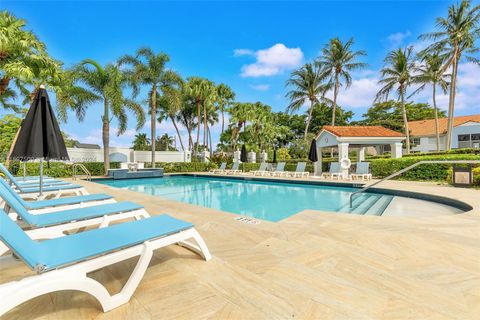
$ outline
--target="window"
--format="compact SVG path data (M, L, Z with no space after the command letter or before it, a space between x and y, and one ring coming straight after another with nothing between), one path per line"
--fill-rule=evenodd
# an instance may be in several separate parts
M480 133L475 133L477 134L472 134L471 136L471 140L474 141L480 141Z
M420 145L420 138L411 138L411 143L412 147L419 145Z
M468 134L464 134L462 135L458 135L458 141L466 142L470 141L470 135Z

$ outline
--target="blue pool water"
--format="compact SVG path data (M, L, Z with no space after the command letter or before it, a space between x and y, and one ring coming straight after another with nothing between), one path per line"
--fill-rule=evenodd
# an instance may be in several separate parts
M391 196L370 193L361 195L355 199L353 210L349 206L349 197L354 189L349 187L286 183L266 181L237 179L228 179L213 177L185 176L167 176L160 178L113 180L97 180L96 182L114 187L121 188L182 202L233 213L240 214L255 218L276 222L307 209L338 212L349 212L359 214L369 214L380 215L391 200Z

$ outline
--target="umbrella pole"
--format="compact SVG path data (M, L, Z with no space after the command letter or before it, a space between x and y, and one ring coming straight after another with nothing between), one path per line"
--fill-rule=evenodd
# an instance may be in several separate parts
M43 158L41 158L40 161L40 169L39 186L39 196L41 197L43 193Z

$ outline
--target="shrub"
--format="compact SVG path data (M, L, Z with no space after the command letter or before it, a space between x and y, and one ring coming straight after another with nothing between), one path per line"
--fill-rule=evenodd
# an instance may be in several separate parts
M425 160L480 160L480 155L464 154L444 154L441 155L409 157L405 157L397 159L374 159L370 161L373 176L377 178L382 178L409 166L417 162ZM448 177L448 172L452 165L446 164L424 164L410 170L399 176L398 179L403 180L437 181L445 181Z
M58 162L44 162L43 169L43 174L53 177L72 177L73 173L72 168L72 164L68 163ZM100 176L104 175L104 162L81 162L90 172L92 176ZM40 167L38 162L26 162L26 175L39 175L39 169ZM9 166L9 170L15 175L23 175L23 168L18 161L12 161ZM120 162L110 162L110 168L113 169L120 168Z

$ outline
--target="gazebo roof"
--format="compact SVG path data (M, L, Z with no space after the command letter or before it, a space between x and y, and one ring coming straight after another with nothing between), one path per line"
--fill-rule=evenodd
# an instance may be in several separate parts
M326 131L338 137L405 137L402 133L385 128L381 126L324 126L321 132L317 135L317 139L321 135L322 131Z

